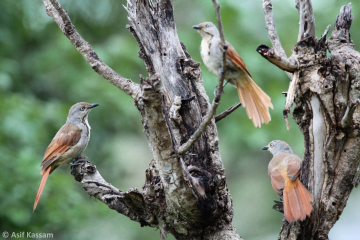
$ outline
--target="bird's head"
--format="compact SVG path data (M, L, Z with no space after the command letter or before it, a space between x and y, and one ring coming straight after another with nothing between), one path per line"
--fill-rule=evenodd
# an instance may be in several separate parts
M196 29L201 36L203 38L215 36L219 36L219 32L216 26L211 22L204 22L197 25L194 25L193 28Z
M266 146L262 148L262 150L266 150L270 151L273 155L275 155L279 153L293 153L292 149L290 147L286 142L279 140L275 140L273 141L272 141Z
M99 104L91 104L84 102L80 102L75 104L70 108L68 117L68 121L75 121L82 120L85 118L87 118L88 114L92 109L93 108L99 106Z

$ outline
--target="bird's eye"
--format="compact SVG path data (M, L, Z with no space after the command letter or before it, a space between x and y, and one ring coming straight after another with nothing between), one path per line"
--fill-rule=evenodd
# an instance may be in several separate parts
M273 144L271 142L270 147L273 147Z
M85 109L84 105L83 107L80 108L81 111L84 111Z
M206 29L207 28L211 26L208 24L205 25Z

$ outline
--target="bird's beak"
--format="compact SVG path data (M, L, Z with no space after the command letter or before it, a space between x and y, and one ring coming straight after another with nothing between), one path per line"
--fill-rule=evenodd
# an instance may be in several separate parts
M202 27L198 25L194 25L193 28L194 29L201 30L202 28Z
M261 149L264 150L268 150L270 148L267 146L265 146Z
M95 107L99 106L99 104L94 103L96 104L91 104L89 108L90 109L94 108Z

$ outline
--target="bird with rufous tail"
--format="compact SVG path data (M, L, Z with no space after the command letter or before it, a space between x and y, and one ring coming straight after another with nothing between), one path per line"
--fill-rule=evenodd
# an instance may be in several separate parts
M224 86L229 82L231 84L237 88L238 93L241 103L246 109L247 115L252 121L255 127L261 127L261 123L268 123L271 119L268 107L273 108L270 97L264 92L257 85L253 80L246 66L241 58L234 48L226 41L226 67L225 78L227 81ZM192 27L198 31L202 38L200 49L202 60L210 72L217 76L221 74L223 67L223 51L224 47L220 38L220 33L214 24L210 22L204 22Z
M40 164L42 177L37 193L33 209L34 212L38 203L49 175L51 173L60 165L68 164L74 160L80 157L86 148L90 139L90 132L91 128L88 122L88 115L91 110L99 104L91 104L84 102L78 102L70 108L66 123L59 130L45 151L41 166Z
M284 216L289 223L299 220L302 221L312 212L313 208L311 204L313 198L311 194L300 181L299 178L302 160L296 155L292 151L289 145L285 142L278 140L274 140L262 149L265 150L269 150L273 155L273 157L269 163L268 168L268 172L271 182L273 188L283 201Z

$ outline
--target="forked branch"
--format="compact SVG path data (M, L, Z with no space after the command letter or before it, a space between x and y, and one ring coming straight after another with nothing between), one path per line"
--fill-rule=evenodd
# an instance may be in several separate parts
M263 9L265 18L265 22L269 37L272 44L273 48L268 47L265 45L261 45L257 48L257 52L261 54L265 58L272 63L282 69L286 71L287 76L292 80L292 74L289 72L293 72L297 67L297 65L294 60L288 59L279 39L276 29L273 16L272 8L273 8L271 0L263 0Z
M282 56L278 55L274 48L272 48L262 44L256 50L260 55L276 66L283 70L287 72L287 73L292 73L298 69L299 65L295 59L291 58L287 58L286 56ZM288 77L292 75L288 74Z
M153 215L147 211L147 207L142 193L135 188L131 188L126 192L121 191L114 187L109 183L108 184L97 170L96 167L89 162L88 161L83 161L81 165L72 166L72 174L75 178L75 180L81 182L84 189L89 195L96 198L105 204L111 209L115 210L120 213L130 218L131 220L139 222L143 226L155 226L157 223ZM84 160L87 159L83 157Z
M64 34L84 58L96 72L112 84L122 90L133 98L135 98L138 96L140 89L139 84L133 82L129 79L127 79L116 72L103 62L96 53L93 49L90 44L85 41L76 30L69 17L67 13L61 6L57 0L43 0L48 15L52 17Z
M287 56L283 48L277 33L274 21L272 9L273 7L271 1L272 0L263 0L263 8L265 19L266 29L267 29L270 40L274 49L277 54L278 55L283 58Z

